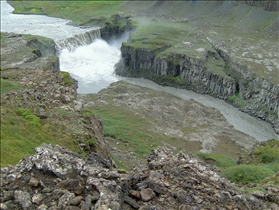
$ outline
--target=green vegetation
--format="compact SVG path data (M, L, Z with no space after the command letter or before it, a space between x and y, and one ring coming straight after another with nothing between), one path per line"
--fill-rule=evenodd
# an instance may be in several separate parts
M92 1L8 1L15 9L12 13L23 14L42 14L50 16L55 17L63 18L71 20L78 25L95 25L98 23L102 24L110 19L107 19L113 14L117 13L119 4L122 2L118 1L96 1L90 0Z
M210 153L204 153L198 152L197 154L200 159L201 157L201 159L206 161L208 160L212 160L216 163L213 165L215 165L220 168L225 168L233 166L237 165L236 164L235 160L233 160L233 159L229 157L216 154Z
M63 81L66 86L70 86L74 84L74 80L73 79L68 72L60 71L59 70L59 74L63 75Z
M33 114L29 109L21 108L17 108L16 106L3 104L5 105L1 105L1 164L0 162L1 167L5 166L8 164L15 164L26 155L34 153L34 148L44 143L48 143L57 144L64 146L76 152L80 152L79 148L77 148L77 144L68 132L66 127L55 121L51 122L46 121L44 122L40 122L40 119Z
M272 182L279 185L279 180L278 176L271 176L279 171L279 140L272 139L255 146L251 152L247 154L243 157L240 165L229 167L223 171L223 175L227 178L232 182L241 182L245 183L252 182L258 182L263 183Z
M254 182L258 182L269 176L271 176L275 173L273 171L267 168L262 166L250 165L239 165L231 167L230 167L225 170L222 174L224 177L228 179L232 182L238 182L245 183Z
M117 164L118 168L123 170L127 171L128 169L121 161L113 157L112 156L113 161Z
M212 153L209 154L205 153L196 153L199 158L210 164L217 166L221 170L221 175L228 179L232 182L247 184L252 182L262 184L271 183L279 185L279 177L274 174L279 173L279 140L272 139L255 146L251 153L246 154L243 158L240 165L236 165L236 162L232 159L228 157ZM247 193L257 190L265 191L262 187L258 186L255 188L246 188L243 192Z
M150 142L150 132L148 132L148 124L141 118L136 116L132 113L125 110L119 107L118 108L109 106L102 106L91 110L98 115L102 121L104 125L104 135L108 137L112 137L117 139L121 139L121 140L130 144L130 145L141 158L145 154L149 154L150 150L158 146L159 140ZM81 112L86 114L89 113L88 107L87 109Z
M175 138L171 138L163 133L158 133L151 130L152 124L148 119L142 118L140 114L138 115L122 106L117 106L112 103L104 104L96 100L94 106L85 108L81 111L85 115L94 113L98 115L102 121L104 126L104 135L107 137L112 137L117 140L120 144L115 144L114 142L110 142L110 145L115 146L119 149L125 151L129 150L133 151L139 158L143 158L143 155L148 155L152 149L160 145L164 142L170 145L174 145L178 148L174 150L176 152L180 151L182 148L188 151L198 150L200 147L200 142L191 142L185 147L186 143L184 139Z
M58 144L80 154L84 153L81 148L76 145L80 143L94 144L94 139L88 139L83 133L78 136L75 136L79 129L74 123L76 118L71 112L60 109L53 110L52 117L48 116L48 119L41 119L35 114L34 110L35 102L31 100L27 103L29 107L25 106L19 106L21 98L13 98L17 95L20 95L19 89L28 87L19 85L13 78L17 78L24 74L24 71L12 70L6 70L1 72L10 79L6 80L1 79L1 154L1 161L0 166L3 167L9 164L14 165L23 157L34 153L34 148L44 143ZM9 97L9 101L5 99L5 94L9 91L13 91L17 92L13 97ZM78 143L79 138L83 139Z
M21 89L23 86L15 82L9 81L10 80L5 80L1 78L0 82L1 82L0 90L1 94L4 93L11 91L15 91Z
M32 125L39 127L41 126L40 119L40 118L33 114L30 109L26 108L18 108L17 110L19 115L24 117L24 119L25 119Z
M236 106L241 108L244 107L245 104L243 103L245 103L243 99L241 98L239 94L235 93L237 94L233 96L229 96L228 98L228 102L229 101L236 105Z

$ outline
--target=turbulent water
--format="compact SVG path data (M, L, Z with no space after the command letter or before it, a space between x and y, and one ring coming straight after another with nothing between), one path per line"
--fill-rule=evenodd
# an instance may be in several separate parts
M131 83L158 90L167 92L185 99L193 99L207 106L218 108L228 121L231 124L237 129L245 133L254 137L259 141L263 141L272 138L279 139L269 124L241 112L235 108L221 100L205 95L198 94L191 91L184 90L167 87L163 87L147 80L141 79L123 78L119 77L114 74L114 65L120 60L120 46L122 42L128 39L128 33L113 40L109 43L99 39L98 31L97 27L84 29L69 25L69 21L61 19L35 15L17 15L11 14L13 8L4 1L1 1L1 31L13 32L17 33L39 35L51 38L55 41L59 52L60 66L61 70L68 71L79 83L78 93L95 93L109 85L109 84L118 80L125 80Z

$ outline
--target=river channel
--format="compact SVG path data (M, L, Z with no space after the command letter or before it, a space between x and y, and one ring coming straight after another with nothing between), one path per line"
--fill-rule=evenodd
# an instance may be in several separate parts
M110 83L121 80L124 80L133 84L173 94L184 99L192 99L208 107L214 107L220 111L231 125L232 125L238 130L252 136L259 141L264 141L272 138L279 139L279 135L276 135L270 124L260 120L240 111L222 100L206 95L199 94L191 91L169 87L164 87L145 79L127 78L120 77L114 74L114 66L119 60L121 56L120 49L121 43L128 39L129 34L127 33L109 43L97 38L90 44L79 46L74 49L71 49L58 47L58 54L60 61L60 69L69 72L74 79L78 80L78 93L95 93L102 89L107 87ZM57 45L63 41L78 34L82 34L91 30L98 30L98 27L92 28L81 28L72 26L70 21L58 18L49 17L41 15L18 15L12 14L13 8L5 1L1 1L1 32L12 32L22 34L28 34L39 35L53 39Z

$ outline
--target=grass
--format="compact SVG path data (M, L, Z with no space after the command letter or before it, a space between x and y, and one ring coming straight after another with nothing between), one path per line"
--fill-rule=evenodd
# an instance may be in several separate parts
M162 133L158 133L151 130L152 125L149 120L145 119L129 110L124 107L115 105L112 102L106 105L96 100L94 106L85 108L81 111L84 115L93 113L98 115L102 121L104 126L104 135L108 137L112 137L118 140L119 144L115 144L112 142L110 142L111 146L114 146L123 151L132 150L139 158L143 158L144 155L148 155L152 149L160 145L164 142L168 144L176 146L175 152L179 152L182 148L191 151L197 150L201 147L199 142L187 142L183 139L175 138L171 138L167 136Z
M61 18L72 20L77 25L89 23L95 19L99 19L102 17L106 19L112 15L112 14L117 13L118 7L120 5L120 1L61 1L12 1L8 2L16 9L12 13L29 14L41 14Z
M141 158L145 154L149 154L150 150L158 146L157 142L145 142L146 139L151 138L148 131L148 126L145 121L141 118L134 115L134 114L116 107L106 106L102 106L91 110L98 115L102 121L104 125L104 135L108 137L113 137L117 139L122 139L123 141L127 141L130 145ZM88 113L88 109L82 112L84 113ZM117 111L114 109L118 109Z
M41 126L40 119L40 118L33 114L31 110L27 108L18 108L17 111L19 115L24 117L24 119L28 121L31 124L29 125L33 125L39 127Z
M190 57L202 56L204 59L204 55L195 50L199 48L199 42L203 42L202 39L197 38L195 29L189 24L175 23L168 20L157 18L153 20L149 18L142 18L135 18L134 25L138 28L130 33L130 40L129 45L135 48L146 48L153 49L157 53L159 57L165 57L171 53L184 54L188 55ZM186 41L191 42L195 47L189 47L183 43ZM212 48L209 44L204 42L203 47L207 49Z
M199 152L197 153L196 153L198 157L205 161L210 159L214 161L216 166L220 168L225 168L233 166L236 166L236 162L232 158L225 156L220 155L212 153L203 153Z
M1 81L0 90L1 94L4 93L11 91L15 91L20 89L24 87L23 86L15 82L7 80L5 80L1 78L0 83Z
M239 165L231 167L228 168L224 171L222 173L223 176L228 179L232 182L248 183L253 182L259 182L265 178L273 175L274 173L273 171L267 168L262 166L252 165Z
M242 164L235 166L225 168L222 173L227 178L232 182L239 182L243 183L254 182L258 182L263 184L265 183L272 182L276 184L279 184L278 176L272 176L279 171L279 140L271 139L258 145L254 147L254 149L243 157Z
M18 106L20 102L20 97L13 101L11 96L9 100L5 99L4 94L12 90L16 92L15 95L20 95L19 89L29 87L22 86L12 80L13 73L9 74L8 69L4 74L9 76L9 80L1 80L1 154L1 158L0 166L2 167L15 164L26 155L30 155L34 153L34 148L41 145L43 143L57 144L66 147L75 152L80 154L84 154L84 151L77 145L80 143L85 143L89 145L94 144L94 139L90 139L83 133L76 137L79 129L75 122L71 123L71 119L75 121L78 117L71 112L60 109L53 110L52 117L48 116L48 119L40 119L28 106L33 108L35 104L33 101L29 101L27 106Z
M272 139L265 142L263 142L259 145L255 146L253 150L244 156L241 164L237 166L235 161L229 157L213 153L206 153L196 152L197 156L206 162L207 162L216 166L220 169L220 175L228 179L232 182L247 184L252 182L261 184L272 183L278 185L279 183L279 177L275 175L279 170L279 140ZM263 191L263 189L260 185L255 188L245 188L244 193L250 193L256 190L260 190Z
M26 155L33 154L34 152L34 148L44 143L48 143L57 144L68 148L76 152L80 152L76 144L77 144L69 133L67 133L67 129L57 122L39 122L39 120L30 110L21 108L17 108L11 105L5 105L1 105L1 162L0 164L2 168L8 164L14 165L15 164Z
M63 75L63 81L66 86L70 86L74 84L74 80L73 80L68 72L60 71L58 72L60 73L58 74Z
M244 107L245 103L243 99L240 99L242 98L238 95L240 94L235 94L237 95L229 96L228 97L228 101L232 102L232 103L241 108Z

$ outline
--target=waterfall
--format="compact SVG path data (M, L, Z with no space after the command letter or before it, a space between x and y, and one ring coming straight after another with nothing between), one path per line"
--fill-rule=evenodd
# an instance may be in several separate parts
M74 51L77 47L82 46L88 45L92 43L95 39L100 39L101 33L99 29L95 29L93 30L87 31L83 33L79 34L76 34L70 37L65 39L55 40L56 46L56 50L60 52L61 52L62 49L66 49L70 51L70 52Z

